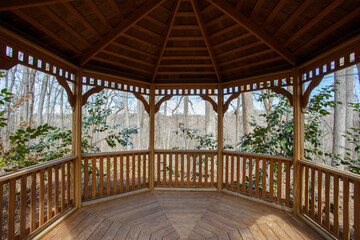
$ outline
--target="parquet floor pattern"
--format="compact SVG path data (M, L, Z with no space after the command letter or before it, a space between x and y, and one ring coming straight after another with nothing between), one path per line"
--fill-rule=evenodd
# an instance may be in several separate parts
M118 240L125 239L153 240L162 239L217 239L221 240L238 239L322 239L319 235L303 222L290 214L281 210L258 203L233 196L225 193L213 192L190 192L168 191L157 191L153 192L147 192L84 207L67 218L41 239L114 239Z

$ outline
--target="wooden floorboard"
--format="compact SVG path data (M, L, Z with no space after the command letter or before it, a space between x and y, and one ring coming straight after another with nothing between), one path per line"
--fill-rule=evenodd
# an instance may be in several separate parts
M215 239L220 240L255 239L273 240L280 239L322 239L319 235L303 222L287 212L258 203L219 192L190 192L168 191L156 191L137 194L84 207L74 213L45 235L42 239L121 239L157 240L162 239Z

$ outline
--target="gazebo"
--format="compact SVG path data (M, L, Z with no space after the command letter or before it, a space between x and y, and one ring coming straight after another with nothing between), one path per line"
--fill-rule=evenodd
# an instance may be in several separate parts
M360 63L360 1L340 0L281 0L273 1L255 0L26 0L0 1L0 69L9 69L19 63L54 76L66 91L73 110L73 155L20 170L0 177L0 217L2 224L1 236L10 239L40 238L145 239L240 239L244 238L269 239L308 239L323 238L360 239L360 176L330 167L304 160L304 111L312 91L326 74ZM287 97L294 109L294 151L293 158L243 153L223 150L223 115L228 109L230 102L242 93L268 88ZM150 118L149 150L137 151L85 154L81 153L81 109L90 96L106 88L133 93L143 104ZM210 102L218 116L218 149L214 151L174 150L157 150L154 146L155 115L163 102L176 95L197 95ZM87 92L83 92L83 85L92 86ZM288 86L294 87L292 93L287 90Z

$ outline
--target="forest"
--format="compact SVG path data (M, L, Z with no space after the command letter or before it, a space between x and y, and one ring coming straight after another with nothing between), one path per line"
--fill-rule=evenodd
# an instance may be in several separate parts
M1 72L0 117L0 161L1 172L6 172L71 154L71 143L72 109L68 102L66 93L54 77L24 66L18 65L8 71ZM359 64L326 76L321 83L314 91L305 112L305 158L359 173L360 141L360 95ZM230 106L224 117L224 148L244 152L260 153L273 155L292 156L293 148L293 110L286 98L269 90L243 93L231 102ZM99 93L92 95L83 107L82 132L82 151L87 153L92 152L101 152L149 149L149 118L142 103L131 93L106 89ZM175 96L170 100L164 102L156 115L155 124L155 148L160 149L217 149L217 115L210 104L199 97L191 96ZM89 86L84 86L83 91L88 90ZM288 91L293 91L289 86ZM216 97L211 97L216 101Z

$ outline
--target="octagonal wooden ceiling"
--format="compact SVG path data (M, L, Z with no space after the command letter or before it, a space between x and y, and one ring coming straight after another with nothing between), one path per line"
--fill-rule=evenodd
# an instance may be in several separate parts
M227 81L290 68L315 56L359 33L360 13L360 1L344 0L256 0L89 0L13 0L0 2L0 24L9 29L72 62L85 68L101 71L148 82L165 83L214 83L220 81Z

